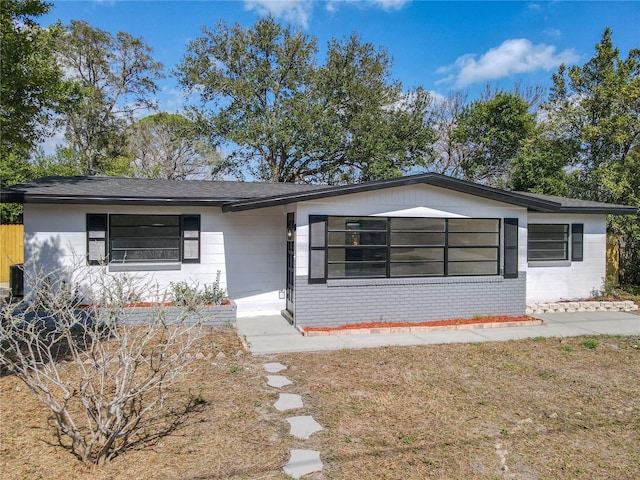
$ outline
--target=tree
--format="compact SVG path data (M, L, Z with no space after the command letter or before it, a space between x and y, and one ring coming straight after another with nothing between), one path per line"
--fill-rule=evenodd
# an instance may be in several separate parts
M547 118L545 134L551 141L564 146L563 150L568 165L576 179L572 184L572 195L584 199L640 206L638 191L640 184L640 165L638 161L638 154L640 135L640 48L631 49L626 59L621 59L619 50L613 46L611 29L607 28L603 33L600 43L596 44L594 56L582 66L567 67L563 64L553 76L553 85L549 100L544 106ZM625 254L630 263L622 264L622 270L635 273L627 275L625 281L640 284L640 217L609 217L608 224L609 230L620 234L631 250Z
M464 177L472 181L483 182L493 186L504 187L515 158L519 153L524 141L528 139L534 134L536 126L535 116L529 110L530 104L518 95L498 91L493 98L477 100L462 109L456 126L451 135L454 141L460 143L464 153L462 168Z
M132 126L129 136L129 149L134 159L134 176L148 178L176 179L178 180L211 178L215 175L214 171L220 164L220 156L214 147L210 145L205 135L203 135L196 124L181 115L162 112L144 118Z
M454 133L460 116L467 102L467 95L460 91L450 93L447 97L433 105L432 116L433 114L433 121L437 134L437 140L434 145L435 160L431 166L431 170L435 172L452 176L456 178L462 176L462 168L466 161L466 152L461 143L455 139Z
M570 148L563 142L557 139L549 138L545 134L543 126L534 136L524 141L519 153L514 159L508 182L508 187L513 190L560 196L571 196L577 181L576 172L570 173L568 167L570 158L569 153Z
M39 0L4 0L0 9L0 79L0 129L1 133L0 152L3 159L10 153L19 149L22 155L26 156L32 147L51 132L52 120L64 92L62 73L55 61L54 49L55 41L61 33L61 28L57 25L42 29L33 18L46 14L52 5Z
M163 403L171 387L187 373L203 343L203 334L200 319L190 320L183 316L174 321L166 319L162 303L151 309L144 325L132 324L125 304L142 292L163 296L158 292L149 291L145 278L110 274L105 270L86 270L80 264L74 267L75 278L71 280L70 272L63 268L52 272L39 271L36 266L27 266L24 279L30 286L24 301L4 305L0 311L0 369L14 374L26 384L53 416L53 425L60 445L85 463L103 464L136 445L147 444L169 433L179 425L181 416L189 412L198 402L194 399L187 399L182 407L170 413ZM78 303L83 295L89 306L80 308Z
M391 61L384 50L362 42L356 34L341 41L333 40L329 43L325 66L316 65L317 39L280 25L269 17L261 19L250 29L219 23L213 30L203 29L203 35L191 43L178 71L180 82L186 90L199 93L204 107L212 103L212 110L199 109L200 116L208 122L212 138L235 147L227 159L226 169L241 177L244 171L261 180L334 183L398 175L430 159L429 147L433 140L433 131L425 122L429 96L422 89L404 95L400 84L389 80Z
M126 129L132 122L136 112L155 108L156 103L152 96L157 90L156 80L162 77L162 65L152 59L152 49L141 39L119 31L115 36L110 33L93 27L82 21L72 21L58 45L60 62L69 78L76 83L76 88L65 107L66 139L83 160L83 173L124 173L121 169L128 167L129 159L126 150Z
M567 67L563 64L553 76L553 84L549 101L545 106L553 133L573 146L571 162L585 173L583 180L589 180L592 172L611 162L621 162L637 144L640 137L640 49L632 48L626 60L620 59L619 50L613 46L611 29L606 28L600 43L595 45L595 56L582 66ZM593 197L602 199L598 181L594 179L587 188Z
M58 24L44 29L36 23L35 18L45 14L50 10L51 5L39 0L7 0L2 2L0 9L0 166L0 188L27 180L32 178L31 167L28 160L30 152L37 143L52 133L56 115L68 86L62 79L62 73L55 60L55 41L63 31ZM0 220L4 223L14 223L21 220L22 207L14 204L1 204L0 209Z

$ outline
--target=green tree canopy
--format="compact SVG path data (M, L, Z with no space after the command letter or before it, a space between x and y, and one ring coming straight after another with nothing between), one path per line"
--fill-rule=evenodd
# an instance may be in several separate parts
M61 34L61 28L56 25L46 28L41 28L34 19L49 12L51 5L39 0L3 0L0 10L0 79L0 110L1 152L3 157L19 148L22 155L26 155L35 144L49 134L55 112L63 95L64 87L62 80L62 73L55 60L55 39Z
M425 121L429 97L422 89L404 95L400 84L389 79L391 61L384 50L362 42L357 35L329 42L325 65L317 65L317 39L284 27L270 17L261 19L251 28L231 27L221 21L213 30L203 28L203 35L191 43L177 73L185 90L199 93L203 106L197 113L208 124L213 140L233 146L224 167L239 176L245 171L259 180L333 183L396 176L430 159L430 144L434 141L433 131Z
M526 140L532 137L536 129L535 115L529 111L530 104L515 93L497 92L492 98L477 100L463 108L452 135L453 140L462 145L464 153L462 168L465 178L501 187L505 186L515 158L519 153Z

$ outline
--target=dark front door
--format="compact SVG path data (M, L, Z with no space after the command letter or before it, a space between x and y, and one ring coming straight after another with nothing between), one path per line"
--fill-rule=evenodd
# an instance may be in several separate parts
M287 277L286 282L286 309L293 319L294 311L294 295L295 273L295 213L287 213L287 260L286 273Z

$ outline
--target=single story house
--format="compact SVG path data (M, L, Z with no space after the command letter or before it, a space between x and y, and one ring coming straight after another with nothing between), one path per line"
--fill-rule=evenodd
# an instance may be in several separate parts
M210 284L220 271L221 284L236 303L239 316L281 313L298 326L331 325L377 321L420 321L486 315L524 315L527 303L584 298L602 286L605 275L606 214L636 214L635 207L501 190L433 173L424 174L343 186L329 186L218 181L175 181L102 177L50 177L6 188L1 193L2 202L24 203L25 257L49 266L70 265L79 254L87 269L106 262L111 272L145 272L163 287L181 279Z

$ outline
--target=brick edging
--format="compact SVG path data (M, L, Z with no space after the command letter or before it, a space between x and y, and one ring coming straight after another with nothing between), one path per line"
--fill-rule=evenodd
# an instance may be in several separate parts
M629 312L638 310L638 306L632 301L585 301L563 302L544 302L527 304L526 310L526 314L554 313L573 312L606 311L618 311Z
M305 331L303 327L295 327L301 332L303 336L313 337L318 336L328 336L347 335L370 334L404 333L417 332L440 331L449 331L478 329L508 327L521 326L538 326L544 324L544 321L540 319L531 319L533 320L505 322L493 322L453 325L435 326L420 325L416 326L403 326L347 329L321 330Z

